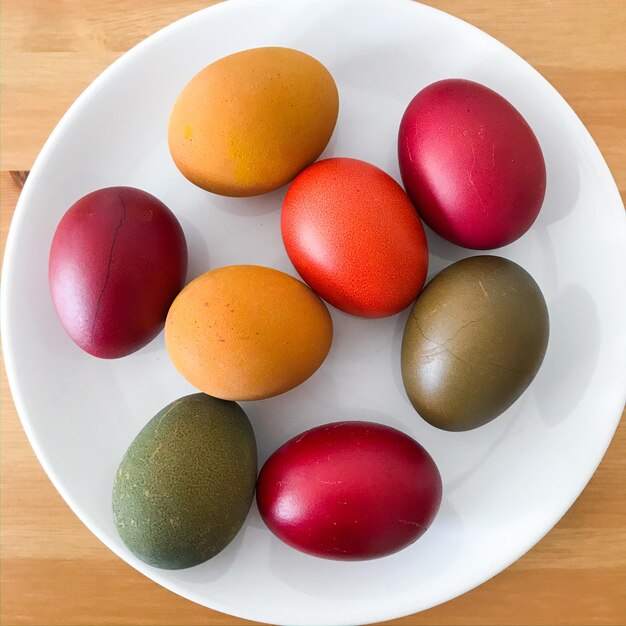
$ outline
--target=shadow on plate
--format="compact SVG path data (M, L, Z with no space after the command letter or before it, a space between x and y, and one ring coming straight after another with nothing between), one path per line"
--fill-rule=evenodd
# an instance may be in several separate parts
M185 285L197 277L211 269L210 262L210 257L207 244L205 238L202 233L192 221L180 216L179 220L184 231L188 249L188 267ZM210 206L206 208L210 211Z
M402 378L401 363L401 353L404 330L412 308L413 302L409 307L396 316L393 338L393 345L391 363L391 368L396 389L400 395L405 401L407 405L412 407L408 399Z
M242 216L255 217L273 213L281 208L288 186L289 185L285 185L280 188L270 192L256 196L246 197L231 197L218 195L207 192L207 210L214 208L227 212Z
M458 437L467 439L468 445L471 445L470 441L475 437L480 437L483 433L479 432L484 429L489 429L500 428L500 431L490 443L486 450L475 460L471 464L468 468L451 480L445 483L444 489L446 494L451 494L456 490L481 467L485 464L488 459L496 452L502 443L509 435L515 423L523 413L524 406L527 406L528 398L524 393L514 404L502 414L486 424L471 431L460 432L456 433L445 433L450 437ZM492 437L495 433L490 433Z
M495 251L481 251L464 248L451 243L445 240L424 223L424 229L428 240L429 262L427 282L446 267L453 263L472 256L484 254L498 254L497 250Z
M218 554L208 561L197 566L182 570L170 571L170 577L176 578L185 583L200 584L213 582L223 577L234 564L241 552L245 550L246 535L251 532L258 533L261 528L266 532L270 532L265 526L260 517L255 501L254 500L244 524L233 540Z
M601 337L598 312L594 300L584 288L578 285L567 285L549 304L551 327L547 354L534 387L537 409L546 423L555 425L567 417L582 398L593 376L597 363Z
M296 551L272 535L270 547L269 565L275 576L294 589L312 596L336 600L345 599L345 587L336 581L348 575L352 589L360 588L364 594L371 594L374 588L380 597L414 588L419 582L419 576L431 578L443 576L452 565L460 552L460 547L464 540L464 532L461 518L448 500L444 500L434 523L424 536L403 550L386 557L365 561L338 561L313 557ZM401 576L393 575L394 572L405 572ZM417 564L412 572L411 564Z
M552 117L549 124L541 129L541 146L546 164L547 178L546 195L540 212L535 222L531 228L545 228L565 218L576 206L580 191L580 178L577 155L579 151L576 145L572 141L570 128L560 117Z

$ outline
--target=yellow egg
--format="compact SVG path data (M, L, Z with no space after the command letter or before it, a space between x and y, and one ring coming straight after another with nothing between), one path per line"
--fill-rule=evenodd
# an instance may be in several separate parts
M167 316L165 338L168 353L178 371L194 386L209 395L228 400L258 400L282 393L300 384L312 375L326 358L332 342L332 323L330 315L323 301L302 282L282 272L266 267L240 265L220 268L207 272L187 285L174 301Z
M318 158L330 139L338 116L338 92L332 76L320 62L303 52L282 47L265 47L242 51L216 61L197 74L185 87L177 99L170 118L168 139L170 152L178 168L193 183L209 191L226 196L253 196L273 190L291 181L299 172Z

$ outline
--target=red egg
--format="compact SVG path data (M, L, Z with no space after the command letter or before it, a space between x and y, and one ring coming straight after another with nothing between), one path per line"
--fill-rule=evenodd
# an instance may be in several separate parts
M541 148L532 130L518 111L503 97L481 84L462 79L450 79L431 84L416 95L404 113L399 130L398 149L400 169L404 186L424 221L442 237L460 246L475 249L492 249L511 243L525 233L536 219L544 199L546 184L546 170Z
M49 260L49 282L54 306L65 331L78 346L90 354L102 358L118 358L134 352L152 340L162 329L171 303L184 285L187 266L187 248L182 228L173 213L158 199L146 192L130 187L112 187L95 191L78 200L63 216L53 238Z
M427 242L419 216L402 188L385 172L370 164L351 158L333 158L317 162L299 174L289 188L283 204L281 226L284 245L291 260L301 277L326 301L345 312L364 317L382 317L398 313L414 301L425 280L428 262Z
M272 454L261 470L257 486L257 501L262 518L275 535L293 548L317 557L341 560L365 560L389 555L413 543L427 530L439 509L442 493L441 477L435 463L423 447L406 434L387 426L369 422L337 422L311 429L290 440Z

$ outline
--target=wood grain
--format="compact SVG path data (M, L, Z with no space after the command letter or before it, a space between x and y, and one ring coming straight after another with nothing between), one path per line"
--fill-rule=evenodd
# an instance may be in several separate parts
M134 571L99 543L65 505L39 466L20 426L2 368L1 390L0 623L6 625L231 625L251 623L207 610L172 594ZM28 171L45 139L72 101L100 72L127 49L171 21L212 3L188 0L103 0L91 3L74 0L5 0L2 5L1 40L3 67L0 92L2 141L0 185L2 251L19 190L20 176L11 173ZM622 423L600 467L579 500L542 542L506 571L480 587L444 605L388 624L442 624L453 625L490 624L617 625L626 623L626 454L626 426ZM461 17L500 39L534 65L564 96L587 125L612 170L623 197L626 190L626 5L623 0L573 1L543 1L441 0L430 4Z

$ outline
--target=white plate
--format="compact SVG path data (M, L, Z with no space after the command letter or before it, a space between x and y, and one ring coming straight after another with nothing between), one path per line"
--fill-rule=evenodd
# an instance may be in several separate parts
M156 582L196 602L238 616L274 623L332 625L374 622L426 609L471 589L511 564L549 531L581 492L602 458L618 422L625 395L626 373L624 335L626 241L623 206L606 165L584 126L554 89L518 56L479 30L436 10L404 0L234 0L187 17L149 38L115 63L86 90L56 128L41 153L20 198L9 236L3 273L2 318L6 364L16 405L31 443L53 483L83 522L115 553ZM313 378L295 390L273 399L244 405L257 432L261 462L284 441L308 427L337 419L367 419L387 423L411 434L431 452L444 478L444 502L433 527L416 544L393 556L371 562L341 563L307 557L283 545L264 528L255 505L241 533L225 551L208 563L186 571L170 572L150 568L132 556L117 537L109 503L114 472L128 444L150 417L171 400L192 391L168 361L162 335L138 353L115 362L93 359L72 344L56 319L47 287L47 258L53 232L64 211L83 194L107 185L132 185L151 191L175 211L185 230L191 253L190 278L216 266L241 263L265 264L294 274L279 237L279 209L285 189L256 199L222 199L192 186L174 167L166 146L168 114L180 89L199 69L228 53L263 45L291 46L313 55L328 67L338 83L341 103L337 129L325 154L358 157L380 166L399 180L395 138L400 118L411 97L427 83L450 76L478 80L504 95L520 110L537 134L547 162L548 186L544 208L531 230L516 243L498 251L521 264L536 278L546 297L552 321L548 354L535 381L519 401L496 421L470 433L446 433L430 427L415 414L407 400L400 379L399 344L407 313L383 320L361 320L332 310L337 335L329 357ZM431 235L431 274L470 253Z

